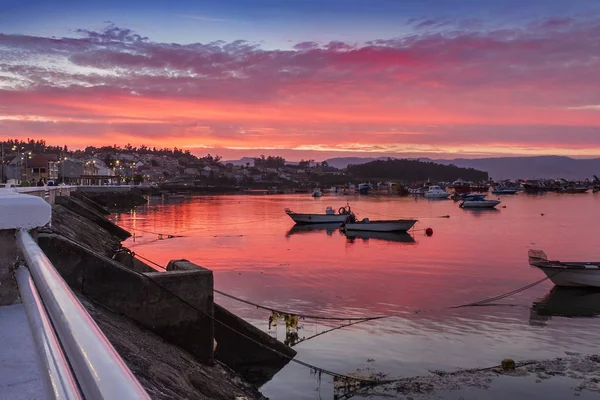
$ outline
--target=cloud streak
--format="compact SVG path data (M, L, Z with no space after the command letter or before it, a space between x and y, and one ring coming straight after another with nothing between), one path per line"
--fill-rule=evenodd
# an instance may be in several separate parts
M306 150L351 152L366 148L374 152L390 153L430 148L454 154L462 148L467 153L486 146L493 152L552 153L573 150L573 154L600 155L600 112L600 80L596 79L600 66L600 17L581 20L558 18L534 21L519 27L485 30L480 23L465 21L457 23L431 19L415 22L414 34L360 44L340 42L301 42L286 50L265 50L256 44L243 41L182 44L153 42L142 34L110 24L99 32L79 28L77 38L53 38L0 34L0 128L12 136L46 135L95 144L126 140L168 145L226 148L262 148L271 147Z

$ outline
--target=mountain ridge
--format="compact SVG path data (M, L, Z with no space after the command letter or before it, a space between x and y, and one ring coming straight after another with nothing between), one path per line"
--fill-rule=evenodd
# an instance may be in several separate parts
M600 158L582 159L575 159L567 156L545 155L539 156L493 157L473 159L466 158L446 159L434 159L419 157L337 157L325 159L330 166L338 168L345 168L351 164L362 164L376 160L399 159L419 160L446 165L452 164L464 168L473 168L487 172L493 180L516 179L550 179L554 178L575 179L581 179L590 178L594 175L600 175ZM244 166L248 161L253 166L253 157L244 157L239 160L224 161ZM297 162L286 162L293 165Z

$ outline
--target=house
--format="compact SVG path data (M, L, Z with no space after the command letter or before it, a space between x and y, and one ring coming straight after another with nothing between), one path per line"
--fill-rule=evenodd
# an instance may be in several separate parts
M84 161L76 159L66 158L60 161L59 168L59 180L64 183L71 184L77 184L81 183L81 177L85 174L84 169Z
M54 180L55 182L58 178L58 156L54 154L38 154L30 156L32 157L27 160L27 164L26 179L30 181L38 181L41 179L45 181Z
M195 167L188 167L183 170L184 175L198 175L199 173L199 169Z
M213 173L213 169L210 167L208 166L204 166L206 167L202 168L201 173L203 176L208 177Z

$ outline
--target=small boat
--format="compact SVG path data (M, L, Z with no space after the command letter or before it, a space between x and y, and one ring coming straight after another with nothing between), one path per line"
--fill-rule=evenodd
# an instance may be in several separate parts
M367 218L362 219L364 220L344 223L346 224L342 227L347 231L358 231L381 232L405 232L411 229L418 220L406 220L402 219L394 220L377 220L371 221Z
M330 206L326 208L325 214L296 213L287 208L285 210L286 214L297 224L305 224L328 223L345 223L352 214L353 216L350 206L340 207L337 214Z
M322 193L320 189L321 188L315 188L311 195L311 196L315 198L322 197Z
M409 188L408 190L409 194L418 195L423 195L427 192L428 188L429 187L421 187L419 188Z
M480 200L484 200L487 195L485 194L475 194L469 193L465 194L455 193L452 197L452 199L456 201L465 200L472 200L476 201Z
M558 190L558 193L576 194L580 194L587 193L589 189L588 187L566 187Z
M542 270L546 275L556 286L579 287L593 287L600 288L600 262L571 262L549 261L545 253L540 250L529 250L529 264Z
M503 187L494 187L492 190L492 194L503 195L513 195L517 193L518 191L518 189L514 189Z
M470 184L467 182L460 179L459 179L455 181L454 181L450 187L450 188L454 190L455 193L463 194L464 193L469 193L471 190Z
M360 194L368 194L371 189L372 189L372 185L369 183L362 183L358 185L358 189Z
M496 200L474 199L476 200L464 200L459 206L462 208L488 208L486 209L495 208L498 204L502 203L500 201Z
M436 199L446 199L449 197L450 193L443 189L439 186L430 186L427 192L424 193L425 198Z

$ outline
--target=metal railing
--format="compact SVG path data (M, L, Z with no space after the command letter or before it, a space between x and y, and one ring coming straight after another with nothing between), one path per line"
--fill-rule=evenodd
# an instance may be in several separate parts
M42 333L35 333L38 349L42 348L42 357L47 368L52 392L48 394L56 398L77 399L83 397L88 400L103 399L149 399L148 395L74 294L47 257L27 231L20 229L17 233L17 244L23 254L28 266L29 273L22 269L18 272L19 289L25 293L28 318L34 329L39 327ZM75 391L75 380L80 392ZM59 350L64 348L64 354ZM69 367L73 373L69 374Z

